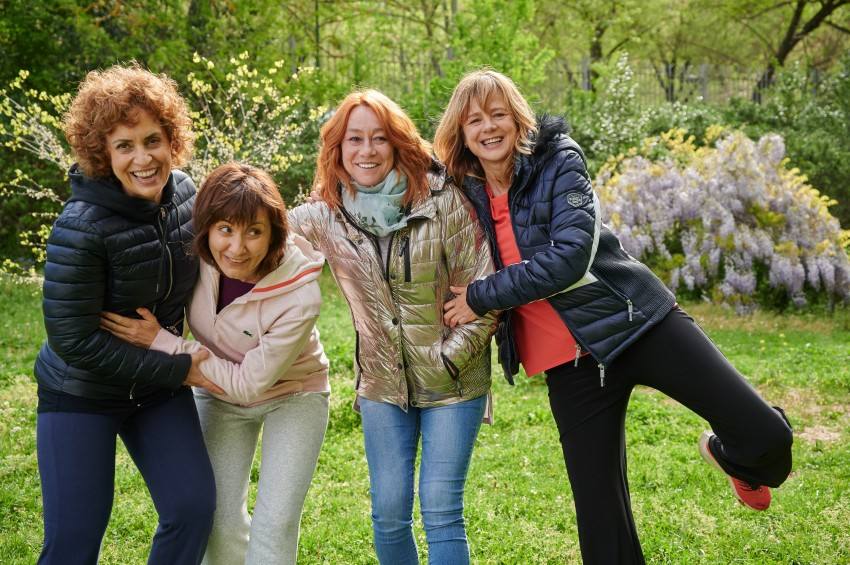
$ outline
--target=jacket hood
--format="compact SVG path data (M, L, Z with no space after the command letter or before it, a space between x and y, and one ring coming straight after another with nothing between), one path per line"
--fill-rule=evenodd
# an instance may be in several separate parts
M301 236L293 233L287 238L283 258L279 266L273 271L262 278L246 296L247 301L262 300L290 292L308 283L316 280L320 276L324 263L324 256L313 248L309 242Z
M533 140L533 144L532 155L539 158L554 152L562 146L564 141L569 138L570 128L566 121L563 117L543 114L537 117L537 133Z
M563 117L543 114L537 117L537 133L533 140L533 146L531 155L520 155L516 162L515 174L519 174L524 167L531 171L536 171L540 169L556 154L560 151L567 150L575 151L580 157L586 168L587 166L586 158L581 148L569 135L570 127Z
M154 219L161 205L145 199L133 197L125 193L120 183L114 176L106 177L89 177L80 170L79 165L75 163L70 169L68 174L70 181L72 195L67 202L82 201L104 207L130 219L148 222ZM172 171L162 192L161 204L167 203L172 200L175 190L174 175Z

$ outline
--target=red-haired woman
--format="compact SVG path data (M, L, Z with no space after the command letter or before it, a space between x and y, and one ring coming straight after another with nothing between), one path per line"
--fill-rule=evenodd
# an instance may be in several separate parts
M38 383L37 452L43 493L44 543L39 564L95 564L113 503L116 439L119 435L142 475L159 514L159 523L150 551L149 564L193 564L201 561L210 531L215 501L214 480L189 384L219 390L197 370L204 353L169 355L137 347L100 329L100 312L105 309L131 316L138 307L150 308L161 325L179 333L182 326L184 306L196 281L197 263L185 250L192 237L191 210L196 191L192 180L176 168L190 155L192 138L188 110L173 81L133 65L88 73L65 117L64 130L78 162L70 169L71 197L54 225L47 244L43 307L47 340L37 356L34 372Z
M442 323L442 305L450 298L449 285L466 284L493 271L490 255L470 204L446 175L444 167L430 159L430 148L398 105L376 90L349 93L323 128L314 186L324 201L302 205L290 212L290 225L324 254L349 305L355 329L356 405L361 413L370 479L374 541L381 564L419 563L412 531L415 462L420 436L422 441L419 493L430 563L468 564L469 554L463 515L463 492L473 445L488 405L490 382L489 341L495 325L492 314L451 329Z

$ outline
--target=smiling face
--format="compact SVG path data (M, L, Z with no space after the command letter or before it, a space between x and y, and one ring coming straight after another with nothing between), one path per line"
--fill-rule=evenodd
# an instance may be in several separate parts
M516 123L503 97L495 93L487 99L482 107L476 99L472 100L466 116L462 123L464 141L468 148L479 160L486 173L488 170L501 171L505 168L505 163L513 157L518 131Z
M169 138L163 128L150 112L139 107L129 116L136 125L119 124L105 137L113 172L120 182L127 195L159 203L163 189L170 175L172 166L172 150Z
M216 222L208 229L208 244L212 257L223 274L227 277L245 282L255 283L261 278L258 273L258 267L268 253L272 235L272 227L266 210L261 209L250 224L238 224L222 220Z
M358 105L350 112L341 149L343 167L355 182L364 186L373 186L381 182L394 167L394 148L387 138L384 130L374 111L366 105Z

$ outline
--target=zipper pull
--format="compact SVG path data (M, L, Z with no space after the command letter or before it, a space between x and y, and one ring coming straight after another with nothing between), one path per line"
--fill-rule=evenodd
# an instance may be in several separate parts
M605 385L605 368L604 364L600 363L599 362L598 367L600 371L600 388L604 387Z
M160 207L160 216L163 221L166 217L166 212L165 207Z
M578 367L580 354L581 354L581 347L577 342L576 345L576 349L575 356L574 367Z
M627 298L626 300L628 311L628 319L631 323L633 320L633 305L630 299Z

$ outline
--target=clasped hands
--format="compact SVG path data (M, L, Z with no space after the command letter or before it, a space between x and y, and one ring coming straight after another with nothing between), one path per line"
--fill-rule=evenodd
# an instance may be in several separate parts
M161 328L159 322L153 314L147 308L139 308L135 311L140 315L142 319L134 319L110 312L101 312L100 327L121 339L136 346L149 349ZM204 388L213 393L222 395L226 392L219 386L205 376L198 365L209 356L209 352L206 348L191 354L191 365L183 385L194 386Z

